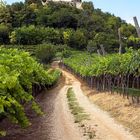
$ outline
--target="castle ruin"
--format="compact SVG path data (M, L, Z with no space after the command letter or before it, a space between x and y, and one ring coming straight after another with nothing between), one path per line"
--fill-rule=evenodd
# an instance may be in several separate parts
M47 0L44 2L43 0L42 3L43 5L47 5L48 2L52 2L59 3L67 4L71 6L73 6L79 9L82 9L82 1L80 0Z

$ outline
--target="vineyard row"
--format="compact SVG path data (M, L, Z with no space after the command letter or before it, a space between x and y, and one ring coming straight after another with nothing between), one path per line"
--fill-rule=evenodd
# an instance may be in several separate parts
M95 89L100 92L104 92L118 93L132 100L133 103L140 103L140 51L134 52L136 51L130 51L121 55L115 54L104 56L91 55L84 53L74 52L72 56L68 58L65 58L61 64L60 62L61 67L65 68L78 77L87 82L87 83L90 87Z

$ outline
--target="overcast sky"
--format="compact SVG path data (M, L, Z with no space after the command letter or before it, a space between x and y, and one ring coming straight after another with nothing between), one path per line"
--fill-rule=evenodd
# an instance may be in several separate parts
M140 22L140 0L92 0L93 3L95 8L99 8L103 11L105 12L109 12L117 16L119 16L123 19L127 21L129 23L135 24L133 22L133 16L137 16L137 17ZM18 0L6 0L7 3L10 4L14 2L20 1ZM21 0L23 1L25 0Z

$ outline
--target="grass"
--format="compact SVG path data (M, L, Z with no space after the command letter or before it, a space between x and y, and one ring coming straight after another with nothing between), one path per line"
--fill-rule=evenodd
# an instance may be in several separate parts
M85 120L88 120L89 119L89 115L85 113L83 108L79 106L79 104L73 91L72 88L69 88L67 94L68 101L69 107L71 110L72 115L73 114L75 119L75 123L79 123Z
M89 120L89 115L87 114L86 113L82 107L81 108L76 98L75 94L72 89L73 88L69 88L67 92L67 94L68 104L72 114L74 115L75 123L79 123L80 124L79 126L84 130L84 134L83 135L88 137L88 139L93 139L95 136L95 131L89 129L90 127L85 125L84 122L84 120Z

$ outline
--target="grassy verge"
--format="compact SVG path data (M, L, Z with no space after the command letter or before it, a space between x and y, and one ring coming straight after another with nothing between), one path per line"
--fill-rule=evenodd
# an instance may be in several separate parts
M75 123L79 123L79 126L83 128L84 132L84 133L83 135L88 137L88 139L93 139L95 136L95 131L91 131L89 128L89 126L86 126L84 123L85 120L89 120L89 115L87 114L86 113L82 107L81 108L76 98L75 94L72 89L73 88L69 88L67 92L67 96L69 107L71 111L72 114L74 115Z
M75 119L75 123L79 123L85 120L88 120L89 119L89 115L88 115L85 113L83 108L79 106L79 105L76 98L74 93L72 89L73 88L69 88L67 94L68 101L69 107L71 110L72 115L73 114Z

